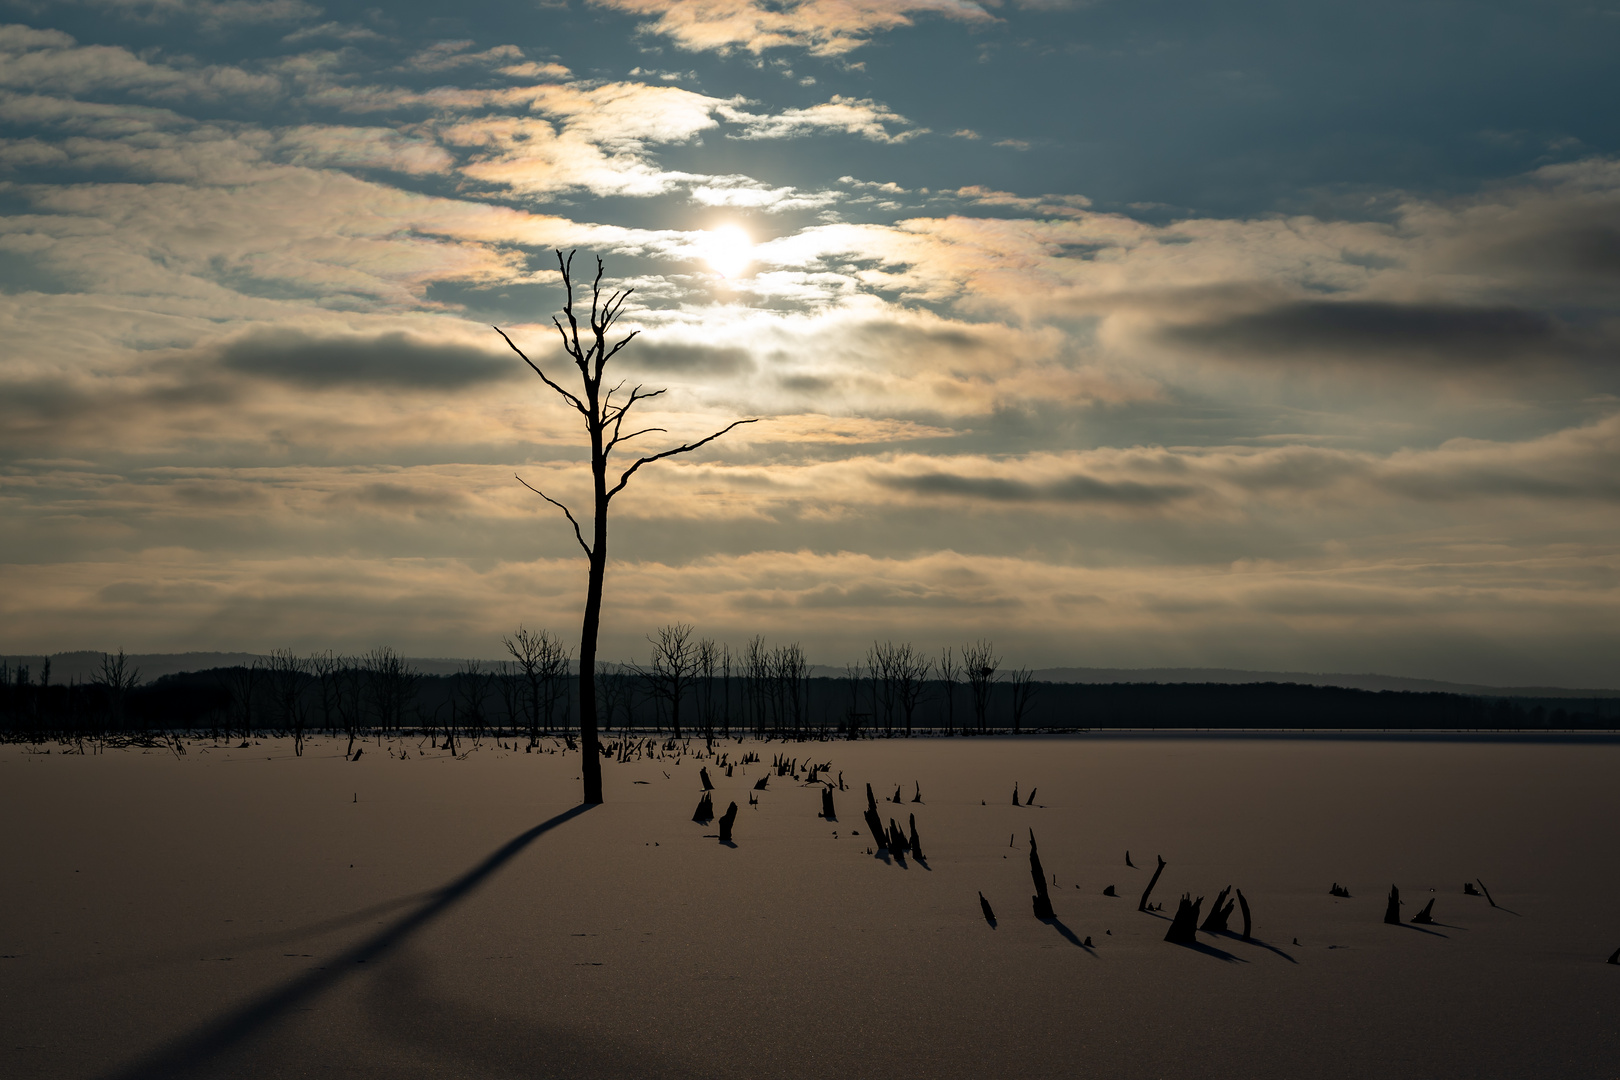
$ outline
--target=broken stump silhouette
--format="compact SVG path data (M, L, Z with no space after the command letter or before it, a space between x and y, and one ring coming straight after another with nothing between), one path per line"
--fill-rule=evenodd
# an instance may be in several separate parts
M1400 925L1400 910L1401 902L1397 887L1392 884L1383 921L1387 924Z
M1195 945L1199 914L1203 898L1199 897L1195 902L1188 894L1183 894L1179 902L1177 911L1165 936L1164 941L1185 945Z
M1432 912L1435 900L1431 898L1422 910L1412 917L1411 922L1415 924L1430 925L1433 923Z
M1242 940L1246 942L1251 941L1251 914L1249 904L1239 888L1236 894L1243 918Z
M712 791L714 786L709 776L706 766L700 769L700 778L705 792Z
M910 831L909 844L913 857L920 861L925 859L920 843L915 820L915 814L909 815L910 823Z
M980 891L979 894L979 900L983 914L987 922L993 929L996 925L996 918L991 906ZM1610 962L1615 962L1612 958Z
M822 793L822 811L821 816L828 821L835 821L837 820L831 787L824 787Z
M726 813L719 821L719 843L728 844L732 843L732 828L738 812L738 808L736 802L731 802Z
M1051 905L1044 872L1038 855L1036 841L1031 829L1030 868L1037 893L1031 898L1035 916L1039 919L1055 919L1056 917Z
M1157 856L1158 864L1139 902L1138 910L1144 912L1149 910L1148 903L1149 898L1163 870L1167 864L1161 856Z
M696 823L706 824L714 818L712 799L709 792L705 790L691 820Z
M1227 899L1233 887L1227 886L1218 894L1200 928L1205 933L1221 933L1226 932L1229 918L1234 909L1235 904Z

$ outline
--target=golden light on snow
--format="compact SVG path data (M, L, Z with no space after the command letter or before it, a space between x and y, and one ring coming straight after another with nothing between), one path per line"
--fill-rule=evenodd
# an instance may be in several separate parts
M753 245L751 238L743 228L734 224L728 224L704 232L699 239L699 247L703 257L713 270L726 279L735 278L744 272L750 264Z

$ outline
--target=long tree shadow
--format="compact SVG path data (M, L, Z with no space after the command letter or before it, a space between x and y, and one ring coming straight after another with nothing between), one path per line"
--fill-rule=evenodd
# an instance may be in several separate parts
M481 883L540 836L584 813L593 804L581 804L519 834L456 880L428 894L425 903L370 938L333 957L327 964L307 973L207 1023L110 1076L107 1080L155 1080L203 1072L214 1058L353 972L356 966L380 958L473 891Z
M1448 938L1449 936L1438 931L1429 929L1420 925L1414 925L1410 923L1391 924L1398 925L1404 929L1442 938Z

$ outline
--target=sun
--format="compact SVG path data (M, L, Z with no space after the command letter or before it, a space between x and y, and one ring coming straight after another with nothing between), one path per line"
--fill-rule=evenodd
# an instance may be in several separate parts
M705 260L715 272L727 279L733 279L741 275L751 263L753 243L747 232L740 225L728 224L700 233L699 248Z

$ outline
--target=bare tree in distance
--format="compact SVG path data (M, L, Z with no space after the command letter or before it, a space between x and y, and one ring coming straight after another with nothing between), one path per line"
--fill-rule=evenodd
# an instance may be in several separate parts
M982 639L970 645L964 645L962 649L963 665L972 696L977 730L982 735L987 729L991 689L995 681L1000 658L996 656L991 643Z
M611 501L642 466L698 449L740 425L755 422L755 418L739 420L702 439L635 459L610 488L607 475L610 455L624 442L665 428L642 428L623 433L623 422L637 403L659 396L664 390L645 390L639 384L617 403L612 400L624 382L603 389L606 364L638 335L636 330L611 345L608 339L633 289L617 290L603 302L600 294L604 268L599 257L593 283L588 335L583 343L574 308L574 286L571 274L572 252L565 258L559 249L556 254L566 297L563 313L569 326L552 317L564 349L581 374L583 397L562 388L498 328L494 327L512 349L542 380L583 417L590 444L593 485L592 542L586 543L580 523L568 507L518 477L520 483L564 512L588 561L588 577L578 661L583 798L585 804L602 803L601 758L598 741L595 668L608 547L608 514Z
M100 669L94 681L106 689L108 696L113 727L120 728L124 725L125 702L129 693L139 685L139 669L131 664L121 648L116 655L103 654Z
M641 673L652 694L669 704L673 737L682 738L680 706L699 674L699 644L690 640L694 627L683 622L661 626L649 640L654 645L650 668Z
M906 736L911 738L913 731L913 715L924 691L932 663L923 653L907 642L895 648L892 663L899 703L903 712Z
M945 646L942 650L938 666L942 691L946 702L946 735L954 735L954 698L963 673L961 664L954 655L954 650L949 646Z
M1028 711L1035 689L1033 681L1033 673L1028 667L1021 667L1011 675L1011 708L1014 734L1021 733L1022 722Z

